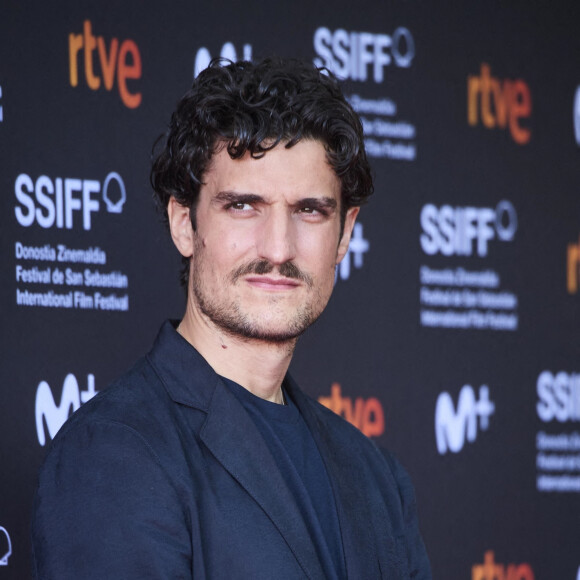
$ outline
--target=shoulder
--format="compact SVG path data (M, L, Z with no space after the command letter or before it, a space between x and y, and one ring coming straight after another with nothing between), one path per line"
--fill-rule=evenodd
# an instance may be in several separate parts
M132 465L152 466L156 465L170 471L175 463L175 450L180 448L178 429L180 423L179 412L147 358L143 357L127 372L79 408L64 424L51 442L41 470L41 476L59 471L81 469L106 472L122 457L126 457Z
M32 519L32 536L38 577L45 577L47 569L51 571L50 577L69 578L96 578L104 569L117 570L115 577L138 577L127 571L145 569L142 561L163 561L163 569L173 569L181 560L162 550L151 555L150 549L161 535L159 530L174 536L167 544L178 547L179 554L187 554L189 547L187 504L183 499L180 475L182 467L175 462L176 451L171 454L171 447L177 447L171 426L165 434L159 426L167 412L158 407L163 395L163 385L154 385L147 363L140 360L132 370L80 408L61 429L55 438L39 473ZM131 538L131 550L127 551L127 538ZM94 550L95 545L99 546L97 556ZM184 577L180 572L172 577Z
M154 378L146 359L142 358L124 375L108 386L74 412L59 430L50 446L44 466L49 465L58 457L73 455L79 460L95 453L98 446L105 447L108 439L117 441L119 445L144 445L147 431L139 417L153 406L158 406L162 388L154 384Z
M61 428L52 442L39 472L37 494L37 514L46 514L59 506L70 515L90 498L94 498L94 510L102 510L102 498L115 498L110 501L120 509L117 498L125 498L129 495L138 495L136 490L163 490L168 498L177 495L176 483L184 468L179 452L182 447L179 438L179 425L175 422L173 403L145 358L138 361L132 369L77 410Z
M91 423L108 422L121 424L138 429L139 423L139 417L150 412L150 408L158 408L164 397L164 390L147 359L143 356L133 367L87 402L82 405L65 423L56 436L53 445L58 444L60 440L68 436L69 432L74 432Z

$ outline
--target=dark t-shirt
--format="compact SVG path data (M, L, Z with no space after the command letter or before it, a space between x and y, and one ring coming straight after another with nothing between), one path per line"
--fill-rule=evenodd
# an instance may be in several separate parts
M224 381L249 413L264 439L277 463L281 473L296 501L318 554L327 579L338 579L346 577L344 557L340 529L334 497L326 469L314 440L298 409L284 389L285 406L259 398L240 385L222 376Z

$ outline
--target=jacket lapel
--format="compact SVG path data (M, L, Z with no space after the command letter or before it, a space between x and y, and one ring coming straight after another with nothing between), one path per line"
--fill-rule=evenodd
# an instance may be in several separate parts
M200 432L201 439L216 458L260 506L269 517L282 535L308 578L315 579L323 579L324 575L320 563L297 504L281 475L275 461L252 420L238 400L218 378L205 423Z
M347 458L358 458L357 450L352 448L352 441L340 435L345 432L334 433L312 409L312 403L300 390L290 378L288 384L290 391L306 422L316 442L326 467L334 493L343 543L348 578L356 579L363 578L381 578L381 571L377 549L376 530L373 524L376 514L372 513L369 495L373 493L369 488L369 482L365 480L365 471L356 464L346 462Z
M324 580L323 571L298 506L280 473L275 460L254 423L241 404L201 355L182 337L175 330L176 322L167 321L162 327L153 348L148 356L173 402L201 410L207 414L200 432L201 439L214 456L260 506L278 529L303 570L306 577L315 580Z

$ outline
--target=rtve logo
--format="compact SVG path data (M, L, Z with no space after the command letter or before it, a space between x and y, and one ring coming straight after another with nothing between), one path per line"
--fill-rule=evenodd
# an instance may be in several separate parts
M335 283L338 277L343 280L348 280L351 272L351 255L353 259L352 262L355 268L359 269L363 267L363 257L365 253L369 251L370 245L368 240L363 237L363 224L356 222L354 228L347 252L337 268L335 279Z
M318 401L325 406L337 414L342 416L349 422L360 430L364 434L368 437L379 436L384 433L384 414L382 406L379 400L373 397L367 399L366 401L360 397L355 400L354 405L350 397L343 397L341 391L341 385L338 383L333 383L331 387L331 395L328 397L319 397Z
M580 422L580 374L576 373L569 373L562 371L554 374L546 370L541 373L538 377L536 387L539 400L536 407L538 416L542 421L547 422L554 420L554 419L561 423L571 421Z
M468 76L467 85L467 92L468 124L475 127L479 122L478 111L480 111L481 121L486 128L491 129L496 127L504 129L508 126L511 135L514 141L521 145L528 143L531 137L530 129L521 126L520 120L531 117L532 107L531 93L528 85L521 79L512 80L506 79L502 82L498 79L491 76L489 64L481 63L480 76Z
M53 179L43 174L34 181L30 176L24 173L17 176L14 188L17 205L15 205L15 215L19 224L24 227L29 227L36 222L43 228L50 228L55 226L60 229L73 229L75 222L75 212L79 212L84 230L91 230L91 214L100 211L101 205L98 199L92 196L100 193L105 204L107 212L115 214L121 213L126 200L126 192L123 180L117 172L110 172L105 178L102 184L96 180L72 178L57 178Z
M485 552L483 564L477 564L472 567L472 580L535 580L534 574L529 564L525 563L521 564L508 564L507 569L504 565L495 563L494 555L494 551L490 550Z
M204 47L201 47L196 54L194 65L194 79L203 70L208 67L212 57L208 49ZM238 54L233 43L227 41L222 47L220 53L220 57L235 62L238 60ZM252 45L244 43L242 51L242 60L247 61L252 61Z
M426 254L431 255L440 253L446 256L458 255L463 256L471 256L475 250L478 256L483 257L487 256L488 250L488 242L496 237L501 241L512 241L517 230L518 224L516 211L512 203L506 200L499 202L495 209L489 208L465 207L453 207L449 205L444 205L439 208L432 204L425 204L421 210L420 219L423 232L420 236L421 247Z
M37 388L35 404L35 414L37 435L40 446L44 446L46 442L45 429L45 424L51 439L53 439L64 423L72 413L80 408L81 404L86 402L96 395L94 374L87 374L87 387L85 391L80 390L76 377L72 374L68 374L64 381L59 405L57 405L50 387L46 381L40 382Z
M111 39L108 47L103 36L93 36L91 21L85 19L82 34L69 33L69 59L70 85L75 88L79 84L79 67L84 68L84 74L87 86L92 90L99 90L102 83L106 91L111 91L115 83L115 72L118 93L125 106L132 109L138 107L142 100L142 94L138 92L130 92L126 81L140 79L142 74L142 66L140 53L137 45L133 40L127 39L121 42L116 38ZM96 69L100 69L100 77ZM100 66L95 68L96 63ZM95 59L95 48L97 58Z
M410 67L415 54L415 45L411 32L406 28L400 27L395 30L392 35L363 32L349 32L343 29L332 31L324 27L320 27L315 31L313 41L315 51L318 56L314 58L314 64L319 67L324 66L340 78L345 80L366 81L369 73L368 67L372 65L372 77L375 83L381 83L384 79L384 69L392 64L403 69Z
M578 243L569 243L567 251L567 289L569 294L576 294L578 290L580 275L580 235L579 237Z
M454 453L458 453L464 446L465 438L470 442L475 442L477 435L477 417L479 417L479 425L481 430L486 431L489 425L489 417L495 412L495 404L489 400L489 389L487 385L482 385L479 390L479 400L476 400L473 388L469 384L461 388L456 411L451 396L448 392L443 392L438 396L435 413L435 430L437 447L439 454L443 455L449 450Z

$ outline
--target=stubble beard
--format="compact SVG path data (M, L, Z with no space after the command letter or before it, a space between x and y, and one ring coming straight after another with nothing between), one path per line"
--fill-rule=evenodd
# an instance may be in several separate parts
M294 313L288 316L286 322L282 325L278 323L279 328L268 328L268 322L261 324L256 316L243 311L240 303L234 299L228 302L222 302L210 293L205 286L203 281L208 275L201 260L192 258L191 267L191 284L190 288L199 309L213 324L230 336L247 340L256 340L273 343L294 343L301 334L318 319L327 303L314 286L312 278L298 269L295 265L290 262L283 264L276 269L284 277L299 279L316 294L314 298L298 307ZM276 267L265 260L255 260L238 268L225 277L221 287L235 289L237 281L243 276L249 274L265 274L273 271ZM271 302L264 298L264 309L275 309L277 297L272 297ZM199 245L194 255L200 256L205 250ZM313 304L320 305L315 310Z

